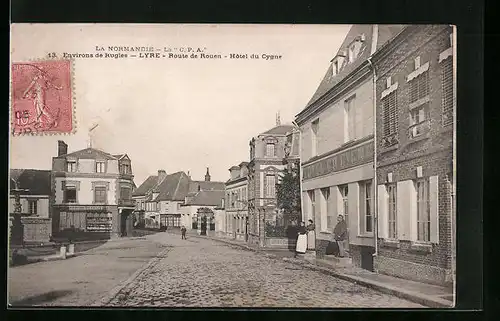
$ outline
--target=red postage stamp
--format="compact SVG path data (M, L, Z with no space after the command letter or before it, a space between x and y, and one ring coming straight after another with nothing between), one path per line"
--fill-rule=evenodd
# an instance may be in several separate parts
M12 126L11 130L13 135L53 133L71 133L74 128L72 77L71 61L67 60L49 60L43 61L20 63L12 63L12 98L11 102Z

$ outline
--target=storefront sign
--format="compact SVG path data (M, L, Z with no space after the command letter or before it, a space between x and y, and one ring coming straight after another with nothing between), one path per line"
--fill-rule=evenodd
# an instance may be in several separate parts
M303 170L303 179L310 179L346 169L352 167L364 164L373 161L374 149L373 141L369 143L332 156L328 157L310 165L306 165Z

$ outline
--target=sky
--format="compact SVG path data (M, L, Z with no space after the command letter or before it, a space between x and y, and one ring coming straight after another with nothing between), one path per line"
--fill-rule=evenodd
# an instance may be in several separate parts
M21 136L10 137L10 168L51 169L52 157L57 156L57 140L67 142L69 152L86 149L92 136L92 146L112 154L126 153L131 159L135 182L138 186L150 175L156 175L159 168L171 173L179 171L190 172L193 179L203 180L207 166L214 181L226 181L229 177L229 167L249 160L249 140L276 125L276 113L280 113L281 123L290 123L307 104L324 76L331 60L335 55L349 29L350 25L158 25L48 24L13 24L11 31L11 61L24 62L43 58L51 51L60 56L64 53L96 53L96 47L121 46L152 46L156 48L200 48L209 54L258 54L261 59L205 59L75 58L73 67L76 125L75 133L67 135ZM264 60L262 54L281 55L282 59ZM97 124L96 128L89 136L89 129Z

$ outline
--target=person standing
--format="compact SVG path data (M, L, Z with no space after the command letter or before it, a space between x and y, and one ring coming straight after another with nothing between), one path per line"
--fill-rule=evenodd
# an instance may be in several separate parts
M347 237L347 225L344 219L343 215L338 215L337 222L338 220L338 222L334 229L333 233L333 237L336 242L338 246L339 251L338 255L341 257L345 257L344 242Z
M312 219L309 219L308 222L309 223L307 227L307 249L310 250L315 250L315 241L316 237L315 232L315 224L314 224Z
M181 228L181 239L184 239L185 241L186 237L186 231L187 231L185 226L183 225Z
M307 235L306 237L307 231L304 222L301 222L299 227L298 230L298 234L296 247L295 256L293 257L297 257L297 254L304 254L306 253L307 245Z

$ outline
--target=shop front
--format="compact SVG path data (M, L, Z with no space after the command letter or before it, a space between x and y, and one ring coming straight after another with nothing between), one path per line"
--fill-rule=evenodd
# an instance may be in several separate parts
M372 135L354 145L333 151L303 164L303 182L302 189L304 221L313 220L316 226L316 255L323 258L326 254L327 248L331 248L334 237L333 231L340 220L344 220L347 228L347 233L342 243L345 255L351 258L353 265L373 270L373 257L366 253L373 253L374 243L374 219L373 200L374 194L373 179L374 175L373 164L373 144Z

